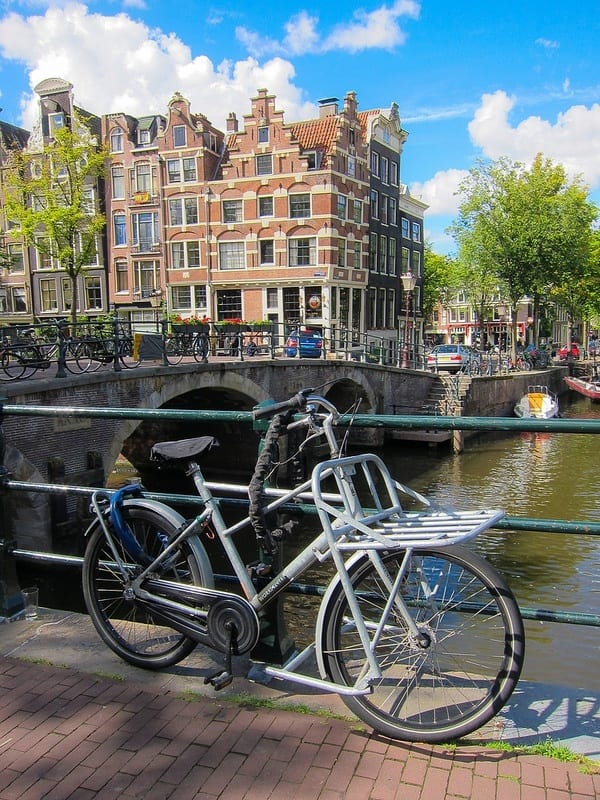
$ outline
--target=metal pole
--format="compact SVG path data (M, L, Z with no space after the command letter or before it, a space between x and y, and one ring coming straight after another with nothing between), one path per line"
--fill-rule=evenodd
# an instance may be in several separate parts
M410 292L406 292L406 306L405 323L404 338L402 354L402 359L401 368L405 369L408 368L408 339L409 317L409 310Z

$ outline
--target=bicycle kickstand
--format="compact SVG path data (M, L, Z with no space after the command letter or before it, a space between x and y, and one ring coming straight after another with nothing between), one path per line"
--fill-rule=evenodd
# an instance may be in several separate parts
M231 684L233 679L232 666L232 658L237 639L236 638L237 631L234 623L230 621L225 623L225 625L229 632L227 649L225 655L225 661L223 669L204 678L204 685L211 684L216 691L225 688Z

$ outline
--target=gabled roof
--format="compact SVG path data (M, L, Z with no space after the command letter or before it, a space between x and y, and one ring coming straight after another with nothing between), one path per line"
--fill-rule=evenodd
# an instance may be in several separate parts
M12 148L24 149L30 137L30 132L26 130L5 122L0 121L0 145L7 149Z
M337 115L332 115L321 118L300 122L290 124L289 127L302 150L313 150L318 149L323 151L328 154L332 152L338 130L339 118Z

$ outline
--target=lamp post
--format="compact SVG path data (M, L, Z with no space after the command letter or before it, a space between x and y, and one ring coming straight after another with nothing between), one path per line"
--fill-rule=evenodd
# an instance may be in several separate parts
M409 349L408 342L409 320L410 300L416 284L416 278L409 269L408 272L400 276L405 296L406 311L405 316L404 343L403 344L401 368L408 368L408 363Z

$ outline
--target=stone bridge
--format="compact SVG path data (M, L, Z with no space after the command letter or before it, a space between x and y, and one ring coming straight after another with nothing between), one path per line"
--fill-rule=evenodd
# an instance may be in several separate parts
M110 371L4 384L4 404L74 408L207 409L249 411L256 404L269 398L281 400L306 387L316 387L343 411L348 409L360 398L360 414L421 413L437 377L430 373L355 362L308 361L292 361L288 359L184 364L173 366L143 366L132 370ZM76 414L57 417L8 415L3 420L8 449L15 448L44 481L49 480L48 464L55 456L63 459L66 475L81 473L89 464L89 453L97 454L106 475L110 474L121 452L136 465L147 457L150 442L212 432L229 443L221 452L224 469L248 450L248 458L256 457L256 436L249 432L247 449L239 425L186 421L95 418L78 418ZM381 432L362 429L354 432L376 444Z

